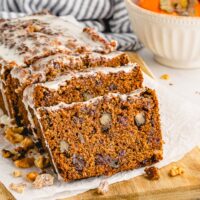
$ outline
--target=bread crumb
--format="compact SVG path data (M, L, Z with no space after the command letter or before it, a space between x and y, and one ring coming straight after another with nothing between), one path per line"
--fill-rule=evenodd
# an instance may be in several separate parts
M33 188L39 189L46 186L50 186L53 185L54 181L54 177L52 175L48 174L40 174L42 175L38 175L33 183Z
M12 174L14 178L15 177L21 177L22 176L22 172L18 170L14 170Z
M170 169L169 174L169 176L174 177L176 176L181 175L184 173L184 169L182 167L174 166Z
M146 175L146 177L150 180L156 180L160 179L160 176L159 169L153 166L154 167L146 167L144 171L145 171Z
M97 190L97 193L101 195L103 195L109 191L109 185L108 181L104 180L102 181L101 181Z
M163 74L160 78L160 79L165 80L169 80L170 78L171 77L167 74Z
M25 183L21 183L17 184L11 183L9 187L10 189L16 191L14 192L23 193L26 187L26 184Z

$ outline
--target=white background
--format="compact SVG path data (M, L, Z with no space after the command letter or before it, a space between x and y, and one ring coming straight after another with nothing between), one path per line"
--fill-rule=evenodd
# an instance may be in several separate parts
M200 67L199 65L199 69L173 69L163 65L157 63L153 58L153 54L148 50L145 48L138 52L139 54L143 59L146 63L157 79L158 82L162 84L167 86L174 93L176 93L182 95L186 99L198 104L200 104ZM160 79L160 76L164 74L168 74L170 76L170 80L169 81L163 80ZM173 86L170 86L169 83L173 83Z

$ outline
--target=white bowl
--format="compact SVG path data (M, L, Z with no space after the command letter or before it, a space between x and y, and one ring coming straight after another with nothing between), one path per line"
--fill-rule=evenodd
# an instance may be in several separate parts
M156 61L164 65L175 68L200 68L200 17L191 17L175 16L155 13L151 11L144 9L140 7L135 3L138 0L125 0L126 5L133 28L134 31L138 36L145 46L153 52Z

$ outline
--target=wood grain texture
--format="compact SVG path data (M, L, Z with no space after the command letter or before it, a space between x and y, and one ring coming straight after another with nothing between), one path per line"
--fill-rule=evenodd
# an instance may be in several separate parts
M168 173L171 168L173 164L169 165L165 167L160 170L161 176L160 180L156 181L151 181L147 180L144 176L140 176L130 180L118 183L111 185L108 193L104 195L97 195L96 190L92 190L74 197L65 199L66 200L126 200L124 199L131 200L172 200L200 200L200 148L195 148L192 152L188 153L183 159L179 161L175 164L184 168L185 172L182 176L173 177L169 177ZM153 78L154 77L150 70L146 66L143 60L136 54L128 52L128 53L132 62L138 62L144 72ZM13 196L8 192L4 186L0 182L0 200L14 200Z

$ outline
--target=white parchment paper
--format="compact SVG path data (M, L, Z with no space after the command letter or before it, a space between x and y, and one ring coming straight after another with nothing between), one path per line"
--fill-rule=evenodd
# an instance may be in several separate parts
M148 87L155 88L159 97L160 105L160 109L163 133L163 138L165 142L164 147L164 160L157 164L158 167L162 167L174 161L178 160L200 143L200 107L191 103L184 99L183 99L176 94L172 94L169 89L159 85L156 82L145 76L145 83ZM13 191L10 191L16 199L21 200L52 200L70 197L71 196L82 193L91 189L97 188L101 180L106 177L100 177L98 178L92 178L74 182L70 183L61 183L57 182L55 185L48 187L40 189L32 189L30 183L23 194L19 194ZM0 157L0 181L9 189L9 185L11 182L16 183L23 182L24 180L20 178L14 178L10 175L15 168L12 163L8 160ZM107 179L110 184L130 179L136 176L143 174L144 169L138 169L136 170L120 173L108 178ZM5 146L5 141L0 137L0 150Z

